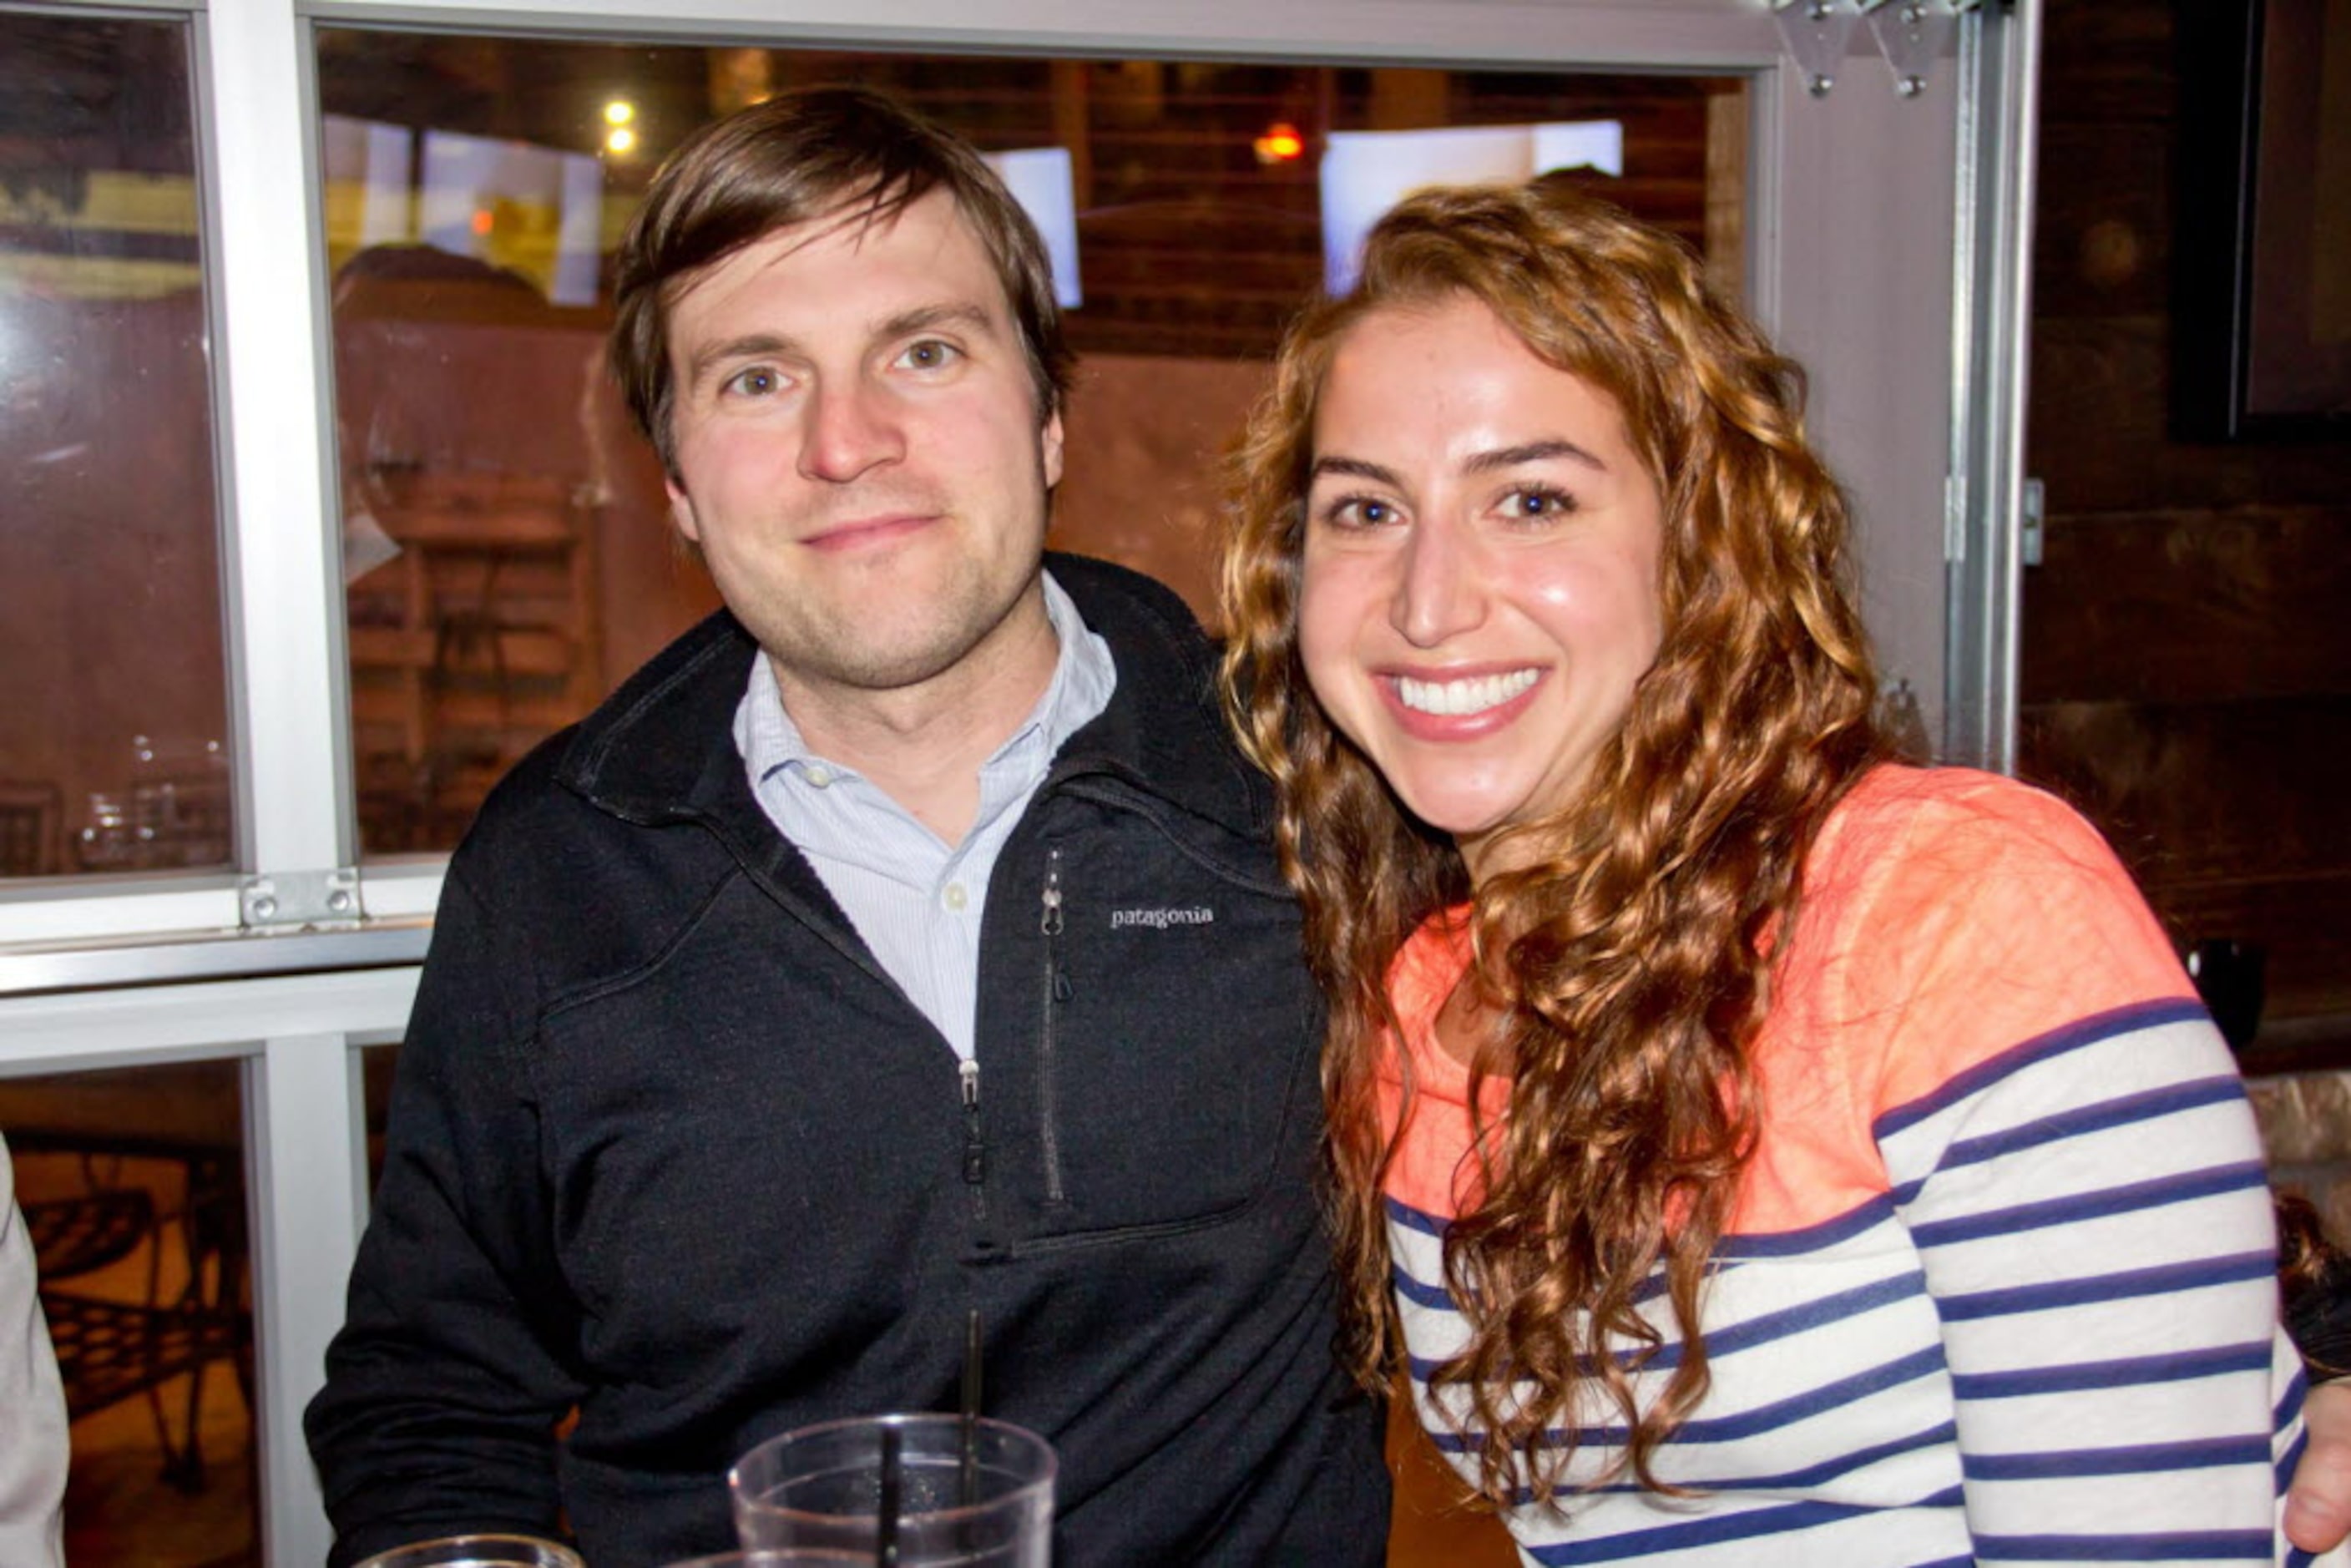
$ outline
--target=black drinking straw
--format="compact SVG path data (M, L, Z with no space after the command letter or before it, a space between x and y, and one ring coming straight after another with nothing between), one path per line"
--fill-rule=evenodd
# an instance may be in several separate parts
M967 1508L977 1502L978 1480L977 1446L977 1427L981 1406L981 1329L979 1313L976 1308L968 1312L961 1393L961 1448L958 1483L959 1504Z
M882 1432L880 1490L877 1506L877 1533L874 1561L878 1568L895 1568L899 1562L899 1537L902 1484L902 1435L895 1426L883 1426Z

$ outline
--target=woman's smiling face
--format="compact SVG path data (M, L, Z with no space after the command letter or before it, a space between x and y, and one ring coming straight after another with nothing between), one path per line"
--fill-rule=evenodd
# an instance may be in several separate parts
M1659 576L1664 531L1662 499L1608 394L1540 359L1481 302L1467 296L1373 311L1339 339L1316 405L1299 613L1299 645L1312 688L1334 724L1367 755L1416 817L1454 836L1479 877L1507 864L1489 853L1499 832L1552 816L1577 798L1593 758L1619 727L1663 638Z

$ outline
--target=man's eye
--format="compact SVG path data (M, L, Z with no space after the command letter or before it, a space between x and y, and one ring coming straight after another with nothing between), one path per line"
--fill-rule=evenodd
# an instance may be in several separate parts
M914 343L906 348L900 356L900 362L911 369L929 371L946 368L960 357L959 350L951 344L935 340L925 340Z
M762 398L772 394L781 388L781 378L773 369L766 367L750 367L736 373L722 385L722 392Z

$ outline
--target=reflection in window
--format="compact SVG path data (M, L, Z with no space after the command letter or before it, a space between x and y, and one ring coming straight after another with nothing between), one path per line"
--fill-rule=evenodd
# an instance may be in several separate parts
M0 617L0 877L224 866L233 855L204 304L184 24L0 14L0 114L8 155L0 164L0 471L8 476L8 519L0 532L0 580L9 585L9 613Z
M361 1085L363 1124L365 1134L368 1189L371 1194L381 1174L384 1154L384 1137L391 1095L400 1049L397 1042L361 1047Z
M40 1298L60 1367L72 1426L72 1460L66 1501L66 1559L78 1568L257 1563L253 1433L253 1357L240 1091L235 1061L0 1080L0 1132L10 1148L17 1194L40 1272Z
M320 28L318 34L328 256L334 274L336 366L360 832L369 853L450 847L492 781L548 731L580 713L716 600L700 568L673 547L658 466L630 428L602 369L611 248L660 158L705 120L798 83L852 79L891 89L1005 161L1008 179L1070 220L1057 281L1081 363L1053 541L1162 576L1206 613L1217 454L1255 395L1283 323L1325 277L1327 168L1363 163L1371 133L1465 131L1515 173L1575 168L1632 211L1685 235L1734 287L1743 245L1744 92L1740 81L1137 60L949 57L755 48L661 47Z

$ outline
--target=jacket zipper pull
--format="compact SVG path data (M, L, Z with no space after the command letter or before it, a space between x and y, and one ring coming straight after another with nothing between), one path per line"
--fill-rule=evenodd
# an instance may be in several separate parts
M1057 938L1063 929L1063 907L1061 883L1061 855L1058 849L1049 853L1046 882L1042 893L1041 933L1050 939ZM1057 1002L1068 1002L1071 994L1071 988L1066 973L1059 965L1057 948L1049 942L1047 961L1051 998Z
M1061 884L1060 852L1058 849L1049 852L1047 874L1041 895L1042 906L1040 927L1042 934L1050 937L1059 936L1063 928L1062 898Z
M985 1175L985 1146L982 1139L979 1109L979 1066L976 1060L961 1061L958 1070L966 1124L966 1141L963 1158L963 1179L969 1185L977 1186L983 1182Z

